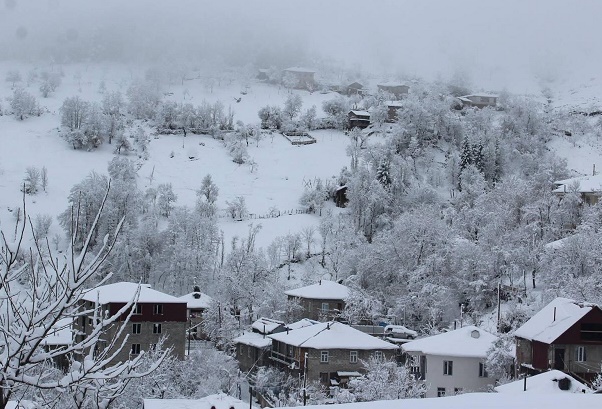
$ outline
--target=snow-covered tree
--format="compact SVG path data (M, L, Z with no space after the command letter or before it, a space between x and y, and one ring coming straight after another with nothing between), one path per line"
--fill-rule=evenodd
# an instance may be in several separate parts
M20 72L15 70L11 70L9 71L8 71L5 78L7 82L11 83L11 87L14 88L16 84L17 83L22 81L22 78Z
M42 113L35 98L33 95L23 89L24 88L17 87L13 92L12 96L8 98L13 115L19 120L23 120L28 117L33 116L38 116Z
M292 94L287 97L284 104L283 114L287 116L291 121L301 112L302 103L302 99L300 95L296 94Z

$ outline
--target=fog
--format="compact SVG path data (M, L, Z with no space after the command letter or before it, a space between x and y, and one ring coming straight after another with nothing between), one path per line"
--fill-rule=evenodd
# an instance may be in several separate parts
M459 74L486 87L512 87L532 79L551 81L572 76L587 78L600 64L602 53L597 41L602 33L599 18L602 14L602 2L594 0L569 1L551 0L532 1L518 0L491 1L471 0L410 1L398 0L359 1L355 0L288 0L236 1L178 0L3 0L0 10L0 58L7 60L70 62L92 61L147 62L180 60L189 62L216 61L227 65L282 66L288 65L335 66L390 76L450 77Z

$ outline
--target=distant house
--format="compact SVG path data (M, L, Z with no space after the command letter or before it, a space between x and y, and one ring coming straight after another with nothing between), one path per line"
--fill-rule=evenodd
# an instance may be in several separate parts
M378 91L389 93L393 95L397 101L399 100L409 93L409 86L399 83L382 83L377 85Z
M256 79L260 81L268 81L269 79L269 70L267 69L259 69L257 75L256 74Z
M387 113L387 122L393 122L397 121L398 117L398 110L402 108L403 107L402 102L398 101L386 101L386 105L388 110Z
M53 325L52 329L47 336L43 339L41 344L44 349L49 352L62 348L70 347L73 343L73 318L61 318ZM59 369L67 370L70 364L68 355L60 355L53 360Z
M111 364L128 359L150 349L154 348L160 338L167 336L166 347L172 347L174 356L184 359L187 324L187 305L185 301L175 297L150 288L150 285L141 285L129 282L119 282L98 287L85 292L81 301L81 308L90 311L89 316L83 316L73 324L75 333L90 334L93 328L94 310L99 309L110 317L119 313L121 309L138 296L137 301L130 310L124 313L119 320L124 320L132 309L133 313L127 325L126 330L121 335L120 342L127 334L128 340L124 348L116 355ZM110 340L115 336L118 328L114 327L108 328L98 346L102 349L108 345Z
M189 330L188 336L192 339L197 340L202 339L206 339L206 335L202 331L203 315L210 305L213 300L211 297L201 292L199 287L196 285L193 292L180 297L178 298L186 303L187 307L188 328Z
M596 174L594 175L571 178L554 182L555 189L553 191L557 196L562 197L568 193L575 192L579 193L583 202L589 205L595 205L599 200L602 195L602 174Z
M303 309L302 313L302 317L314 320L329 320L338 317L345 306L345 301L349 294L349 288L341 284L327 280L321 280L316 284L284 291L290 300L297 300Z
M367 93L364 87L361 83L357 82L354 82L350 84L343 88L342 93L348 96L357 95L363 96Z
M552 370L526 378L527 380L522 379L495 387L494 390L500 393L509 393L513 394L526 392L539 394L562 393L591 393L592 391L588 386L563 372L556 370Z
M600 364L602 360L602 311L598 306L587 303L580 303L570 299L559 297L551 302L515 331L517 367L518 371L534 374L551 369L555 369L565 372L585 381L591 381L600 370Z
M347 203L348 203L347 192L348 188L347 185L341 185L343 186L338 186L335 192L335 205L338 207L342 208L346 207Z
M384 360L394 359L398 350L398 346L369 335L342 323L333 321L313 325L295 330L274 334L269 336L272 340L272 346L270 358L274 364L289 372L294 376L306 376L307 382L318 381L325 385L343 385L351 378L360 376L363 371L362 361L366 361L371 357Z
M348 129L358 128L363 129L367 128L370 124L370 112L363 110L350 110L348 114Z
M410 363L411 371L428 385L426 397L438 397L452 395L467 391L486 391L489 385L493 384L494 380L489 377L485 369L485 361L488 350L497 339L495 335L474 326L467 326L452 331L408 342L401 345L402 350Z
M317 85L314 77L315 71L310 69L299 67L291 67L283 70L283 84L287 87L299 89L303 89L312 91L316 89Z
M250 406L248 402L244 402L232 396L221 394L210 395L200 399L143 399L143 409L246 409Z
M469 95L462 96L457 98L462 104L464 106L481 108L488 107L496 107L497 103L498 96L493 94L473 94Z

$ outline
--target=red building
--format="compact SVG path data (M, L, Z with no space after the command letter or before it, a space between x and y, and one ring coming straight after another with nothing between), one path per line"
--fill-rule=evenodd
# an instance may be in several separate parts
M599 373L602 360L602 310L596 305L588 303L581 303L561 297L555 299L536 314L515 332L516 346L517 371L533 374L553 369L561 370L581 380L590 381Z

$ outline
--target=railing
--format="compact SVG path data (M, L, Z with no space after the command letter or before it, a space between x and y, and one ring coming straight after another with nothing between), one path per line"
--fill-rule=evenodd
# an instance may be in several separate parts
M299 368L299 361L295 359L292 356L283 354L272 350L271 352L270 359L275 361L286 365L290 367L294 364L296 368Z

